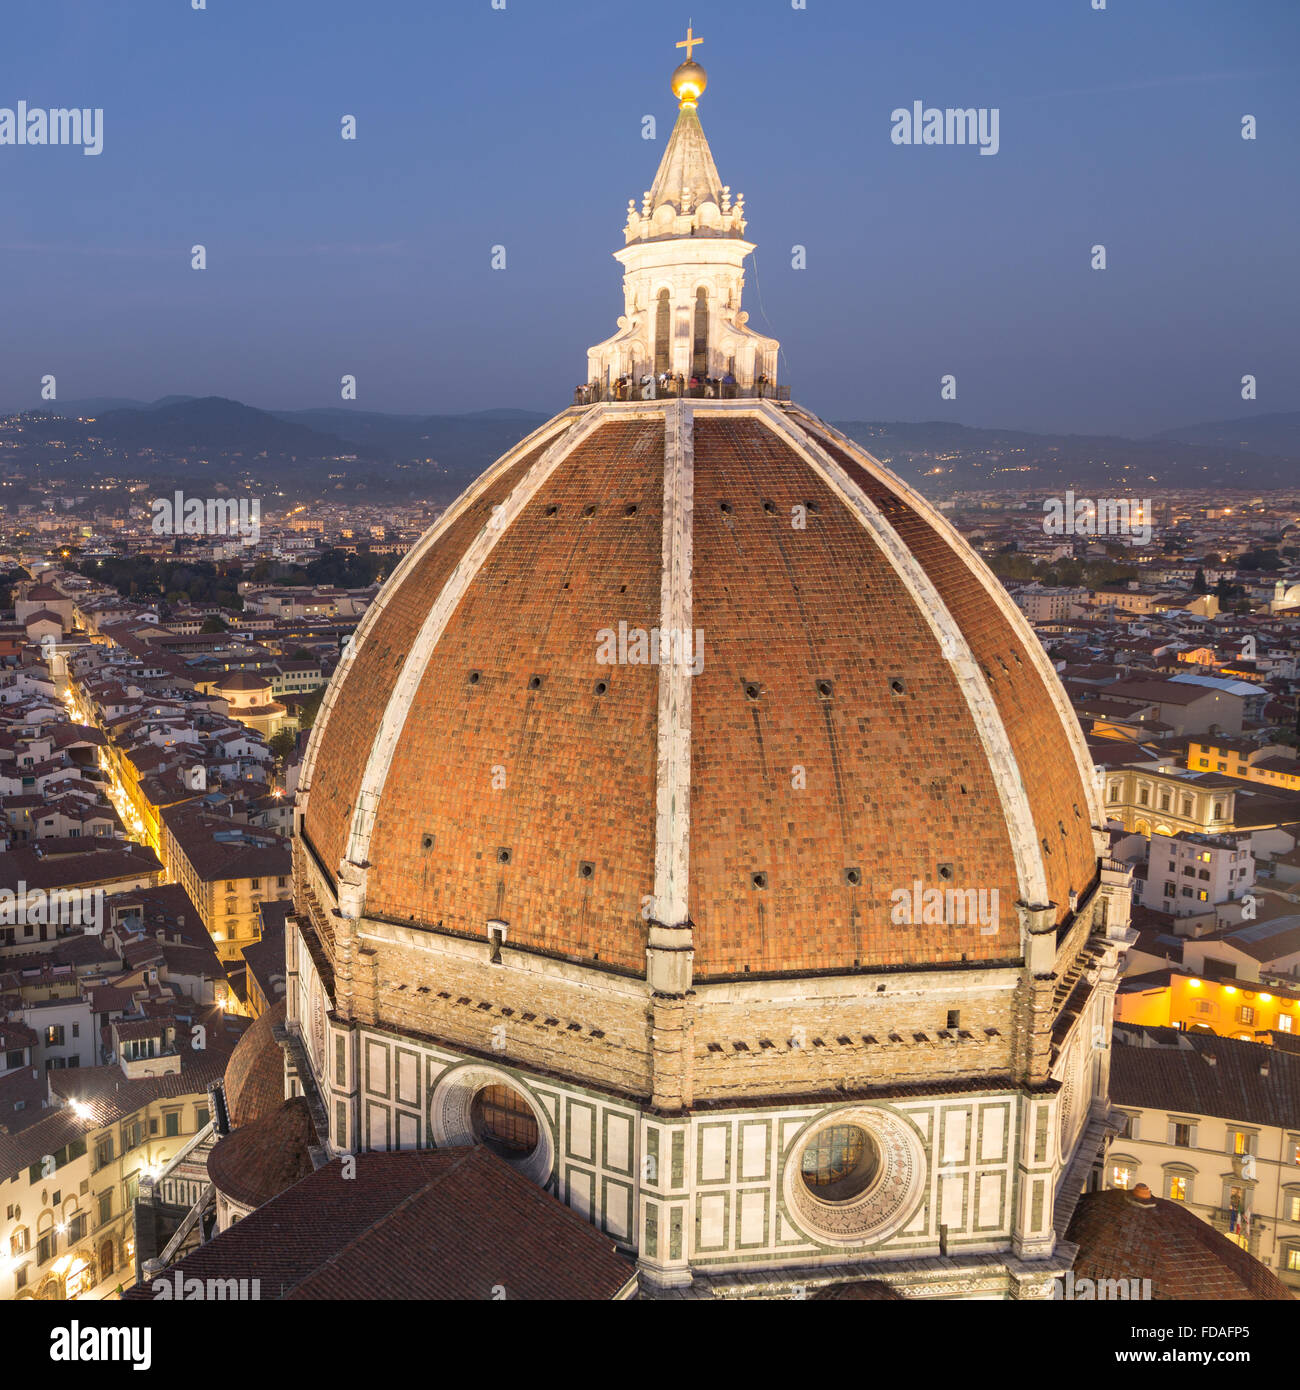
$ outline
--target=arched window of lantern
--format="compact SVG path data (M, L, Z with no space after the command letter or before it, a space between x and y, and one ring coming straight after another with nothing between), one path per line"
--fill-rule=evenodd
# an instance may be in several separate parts
M706 287L702 286L697 289L694 316L694 335L691 373L701 378L708 375L709 361L709 325L708 292Z
M670 298L668 289L661 289L657 296L655 320L654 349L654 370L657 375L671 370L671 329Z

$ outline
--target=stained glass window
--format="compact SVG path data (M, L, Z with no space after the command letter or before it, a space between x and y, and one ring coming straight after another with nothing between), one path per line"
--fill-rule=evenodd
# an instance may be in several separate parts
M876 1174L878 1159L874 1144L863 1130L855 1126L830 1126L815 1134L804 1150L801 1162L803 1182L825 1200L844 1200L864 1190Z

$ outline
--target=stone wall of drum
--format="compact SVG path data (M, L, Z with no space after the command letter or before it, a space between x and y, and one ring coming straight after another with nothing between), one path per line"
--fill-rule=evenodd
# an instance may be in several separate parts
M639 1112L630 1104L518 1070L505 1063L471 1058L363 1028L359 1040L359 1098L362 1146L374 1150L406 1149L474 1142L468 1123L468 1101L482 1085L510 1085L530 1103L543 1136L538 1150L547 1160L540 1166L520 1164L520 1168L623 1245L633 1245L635 1198L639 1166L638 1135ZM346 1077L336 1093L341 1096L349 1083Z
M1021 1098L1014 1093L889 1105L823 1106L696 1115L676 1121L647 1116L626 1102L484 1059L472 1058L364 1028L359 1035L359 1098L362 1147L384 1150L473 1142L467 1121L469 1098L485 1084L512 1085L533 1107L543 1135L530 1175L621 1243L656 1259L706 1266L790 1259L839 1258L886 1246L892 1255L936 1250L942 1233L950 1252L1003 1249L1011 1238L1017 1190L1017 1136L1023 1127ZM907 1166L906 1217L877 1239L867 1227L860 1241L837 1243L790 1209L790 1192L809 1127L851 1110L854 1115L879 1116L911 1134L916 1157ZM331 1105L352 1086L345 1071L342 1086L327 1076Z
M1012 1234L1016 1176L1017 1097L1009 1093L986 1099L916 1104L821 1107L694 1117L682 1126L647 1120L647 1171L660 1179L645 1184L642 1252L649 1258L673 1262L684 1257L695 1267L789 1260L844 1260L887 1248L890 1256L937 1250L942 1225L949 1252L1005 1248ZM828 1238L815 1202L796 1208L791 1199L801 1193L797 1167L809 1128L841 1114L848 1118L881 1116L913 1131L917 1155L901 1194L905 1219L843 1230L841 1239Z

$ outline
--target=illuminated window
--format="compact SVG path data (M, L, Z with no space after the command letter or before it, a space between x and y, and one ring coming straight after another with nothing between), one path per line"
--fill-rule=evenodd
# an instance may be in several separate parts
M538 1144L539 1134L536 1118L528 1102L517 1092L508 1086L495 1085L484 1088L475 1095L471 1109L471 1122L476 1138L501 1156L507 1158L522 1158L532 1153Z
M1185 1202L1187 1200L1188 1180L1184 1175L1169 1175L1167 1182L1167 1197L1172 1200Z
M1286 1253L1286 1268L1290 1271L1300 1271L1300 1248L1291 1248Z
M805 1184L823 1200L834 1202L847 1200L864 1191L876 1175L879 1165L878 1155L874 1144L866 1132L855 1126L830 1126L818 1132L804 1149L801 1160L801 1175Z
M1111 1186L1116 1189L1127 1190L1133 1185L1133 1173L1131 1167L1126 1164L1114 1164L1111 1169Z
M1293 1021L1291 1017L1287 1014L1279 1013L1277 1017L1276 1027L1278 1031L1290 1033L1292 1031Z

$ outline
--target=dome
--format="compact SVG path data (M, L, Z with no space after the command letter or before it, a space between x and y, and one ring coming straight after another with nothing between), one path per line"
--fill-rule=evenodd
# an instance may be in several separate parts
M938 510L857 444L792 401L775 338L752 330L742 304L748 255L745 202L720 180L688 83L653 185L627 204L617 332L592 347L572 403L491 465L407 552L358 625L324 693L302 761L294 811L294 913L285 930L291 1084L316 1093L336 1144L356 1151L485 1145L635 1254L650 1296L831 1287L826 1298L1049 1296L1026 1272L1057 1272L1057 1196L1097 1161L1103 1130L1087 1121L1107 1104L1109 1010L1129 932L1132 868L1109 858L1100 794L1080 726L1042 645L999 581ZM857 1281L890 1268L893 1292Z
M1067 1230L1067 1240L1079 1246L1073 1265L1074 1281L1150 1280L1148 1297L1156 1301L1289 1300L1294 1296L1267 1267L1178 1202L1154 1198L1144 1183L1130 1192L1117 1189L1083 1195Z
M232 1130L247 1125L275 1109L284 1099L284 1064L282 1050L273 1035L273 1029L284 1022L286 1006L283 999L253 1021L233 1049L225 1073L224 1082Z
M271 690L271 682L265 678L243 671L234 671L223 676L215 683L216 689L224 691L259 692Z
M907 1301L907 1296L901 1293L887 1282L879 1280L866 1280L828 1284L811 1296L814 1301Z
M860 447L800 408L767 400L608 402L563 412L492 466L409 552L368 613L327 692L306 759L300 835L331 891L356 885L347 913L483 940L486 922L507 922L510 946L643 975L650 922L692 922L695 979L1013 960L1023 957L1021 903L1064 923L1099 875L1093 826L1102 823L1089 761L1074 715L1036 637L989 569L934 508ZM931 892L984 893L980 921L931 910Z
M221 1139L208 1155L208 1173L216 1188L227 1198L242 1207L256 1208L315 1170L309 1150L317 1141L307 1101L300 1096L284 1101L260 1117Z

